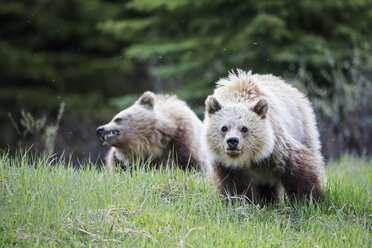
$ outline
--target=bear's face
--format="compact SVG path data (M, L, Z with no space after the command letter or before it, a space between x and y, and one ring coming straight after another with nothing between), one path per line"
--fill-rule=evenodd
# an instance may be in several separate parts
M155 98L154 94L150 92L145 92L135 104L128 108L120 112L108 123L97 128L97 134L103 141L112 146L128 152L138 150L149 142L151 142L152 136L151 136L154 131L157 121L155 117L155 112L153 111Z
M270 123L266 118L268 110L268 104L265 99L260 99L252 108L248 108L245 103L233 103L222 106L213 96L208 98L206 102L207 112L207 116L205 124L205 137L208 148L215 156L215 158L228 167L240 167L249 166L252 161L257 161L269 155L273 149L274 143L274 135Z

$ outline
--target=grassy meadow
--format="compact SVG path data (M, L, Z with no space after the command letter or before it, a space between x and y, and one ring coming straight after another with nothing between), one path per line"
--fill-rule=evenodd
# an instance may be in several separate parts
M94 164L86 163L83 169L74 169L70 162L49 157L43 158L22 154L14 156L3 153L0 157L0 247L18 246L23 247L45 246L72 247L201 247L372 247L372 160L344 156L340 160L328 162L326 171L328 179L328 183L324 200L317 205L300 203L294 208L286 200L279 204L261 207L238 201L232 204L231 199L220 196L203 173L187 172L179 170L145 170L140 168L132 172L119 172L112 175L106 171L97 169Z

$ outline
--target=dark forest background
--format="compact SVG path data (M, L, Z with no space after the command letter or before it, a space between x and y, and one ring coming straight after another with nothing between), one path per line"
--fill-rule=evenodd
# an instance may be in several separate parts
M372 35L372 0L366 0L269 0L265 1L253 0L176 0L66 0L62 1L44 0L1 0L0 9L0 148L13 151L33 145L33 150L39 152L73 153L73 160L98 159L107 150L95 136L96 127L109 121L118 111L131 105L143 91L150 90L160 93L176 94L187 102L202 120L206 95L212 93L216 79L227 76L229 70L236 68L251 70L255 73L272 73L295 85L309 96L316 111L325 157L335 157L347 152L357 155L372 154Z

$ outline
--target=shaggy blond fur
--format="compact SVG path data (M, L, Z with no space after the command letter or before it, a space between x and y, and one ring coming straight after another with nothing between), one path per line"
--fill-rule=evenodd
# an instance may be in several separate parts
M145 92L135 104L119 113L107 124L101 127L104 131L99 134L103 139L108 134L114 130L118 132L117 136L106 138L106 142L112 147L108 154L106 159L109 169L113 171L118 160L128 164L139 158L145 161L151 158L152 164L158 164L168 165L174 162L182 168L194 168L199 169L204 162L204 155L201 150L201 146L199 140L202 128L202 123L185 102L178 99L174 96L166 96L156 95L151 92Z
M307 197L311 195L316 199L320 197L324 180L323 165L323 159L320 152L320 144L313 111L309 102L303 94L277 77L270 75L259 75L237 69L237 73L230 73L229 77L218 81L213 95L206 100L206 112L202 137L203 142L208 152L208 160L207 165L214 181L223 193L242 194L258 202L262 201L266 202L279 199L282 186L292 200L294 196L301 197ZM232 137L239 140L239 144L231 151L228 140Z

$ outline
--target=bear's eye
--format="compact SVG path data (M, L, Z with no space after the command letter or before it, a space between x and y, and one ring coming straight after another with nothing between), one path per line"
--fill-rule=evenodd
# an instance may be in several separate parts
M114 121L116 123L120 123L122 120L122 118L115 118Z
M244 125L241 129L242 134L243 133L247 133L248 132L248 128L245 126Z
M225 126L224 125L221 129L221 131L225 133L226 132L228 131L228 128Z

